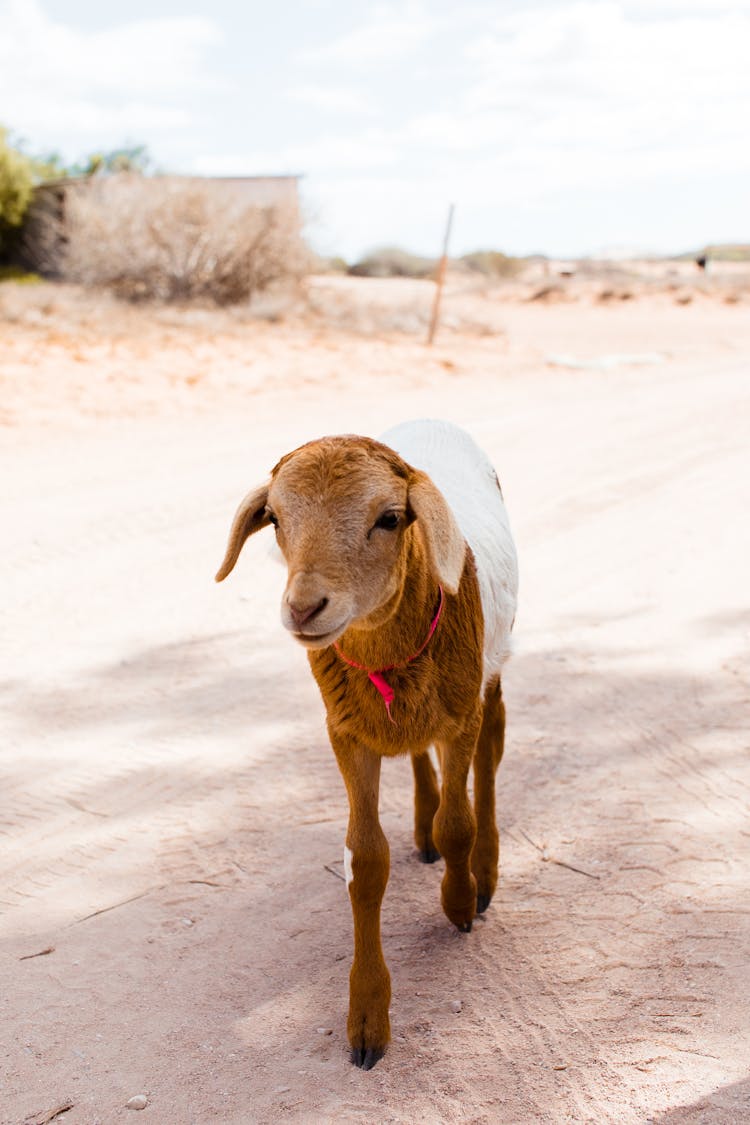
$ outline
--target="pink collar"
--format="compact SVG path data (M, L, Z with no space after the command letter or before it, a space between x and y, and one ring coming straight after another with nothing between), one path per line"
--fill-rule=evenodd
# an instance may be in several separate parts
M442 586L438 586L440 598L436 613L430 625L428 633L422 644L415 653L403 662L389 665L376 670L370 669L346 657L335 641L333 647L341 659L349 666L366 672L370 680L383 698L388 716L391 722L395 724L390 710L395 694L394 690L383 677L383 673L393 670L403 668L415 660L426 648L436 629L442 613L444 604L444 594Z

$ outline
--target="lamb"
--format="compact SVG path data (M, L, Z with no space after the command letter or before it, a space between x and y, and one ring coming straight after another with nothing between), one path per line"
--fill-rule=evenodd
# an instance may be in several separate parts
M389 874L389 846L377 817L381 758L410 753L415 784L414 837L422 862L446 861L440 896L445 915L460 931L470 932L475 915L486 911L497 885L498 835L495 820L495 773L503 753L505 714L500 681L516 610L518 575L516 553L498 479L489 460L466 432L447 422L423 420L400 424L377 441L357 436L324 437L283 456L265 483L245 496L235 516L217 582L231 573L247 537L272 524L289 573L281 607L282 624L305 649L326 707L328 735L347 789L350 813L345 849L345 870L355 929L347 1027L352 1063L368 1071L382 1057L389 1039L390 976L381 948L380 909ZM474 810L467 796L468 770L474 764ZM440 785L428 751L434 745L442 777Z

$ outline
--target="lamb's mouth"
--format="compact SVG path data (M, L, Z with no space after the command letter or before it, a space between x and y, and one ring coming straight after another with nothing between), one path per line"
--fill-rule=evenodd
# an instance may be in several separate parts
M309 649L318 649L327 647L341 636L345 631L348 625L348 621L335 628L324 633L316 634L295 631L291 634L297 642Z

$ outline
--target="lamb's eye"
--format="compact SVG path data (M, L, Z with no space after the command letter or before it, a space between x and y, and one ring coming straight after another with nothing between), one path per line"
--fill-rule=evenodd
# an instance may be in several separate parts
M279 526L277 518L273 512L267 509L266 514L271 524L276 528Z
M375 523L374 527L377 528L392 531L398 527L400 522L400 516L397 512L387 511L381 515Z

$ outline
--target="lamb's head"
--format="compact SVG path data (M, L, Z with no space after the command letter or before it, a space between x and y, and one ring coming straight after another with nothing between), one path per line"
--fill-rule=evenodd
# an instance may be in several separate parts
M282 623L300 643L311 649L325 647L341 636L352 623L361 628L375 627L388 617L397 601L412 554L419 550L437 579L449 593L456 592L464 563L465 543L446 501L427 475L411 467L387 446L367 438L346 436L319 439L285 456L274 468L269 482L249 493L241 503L233 522L225 558L215 579L220 582L232 571L246 539L264 526L274 525L279 547L289 570L281 610Z

